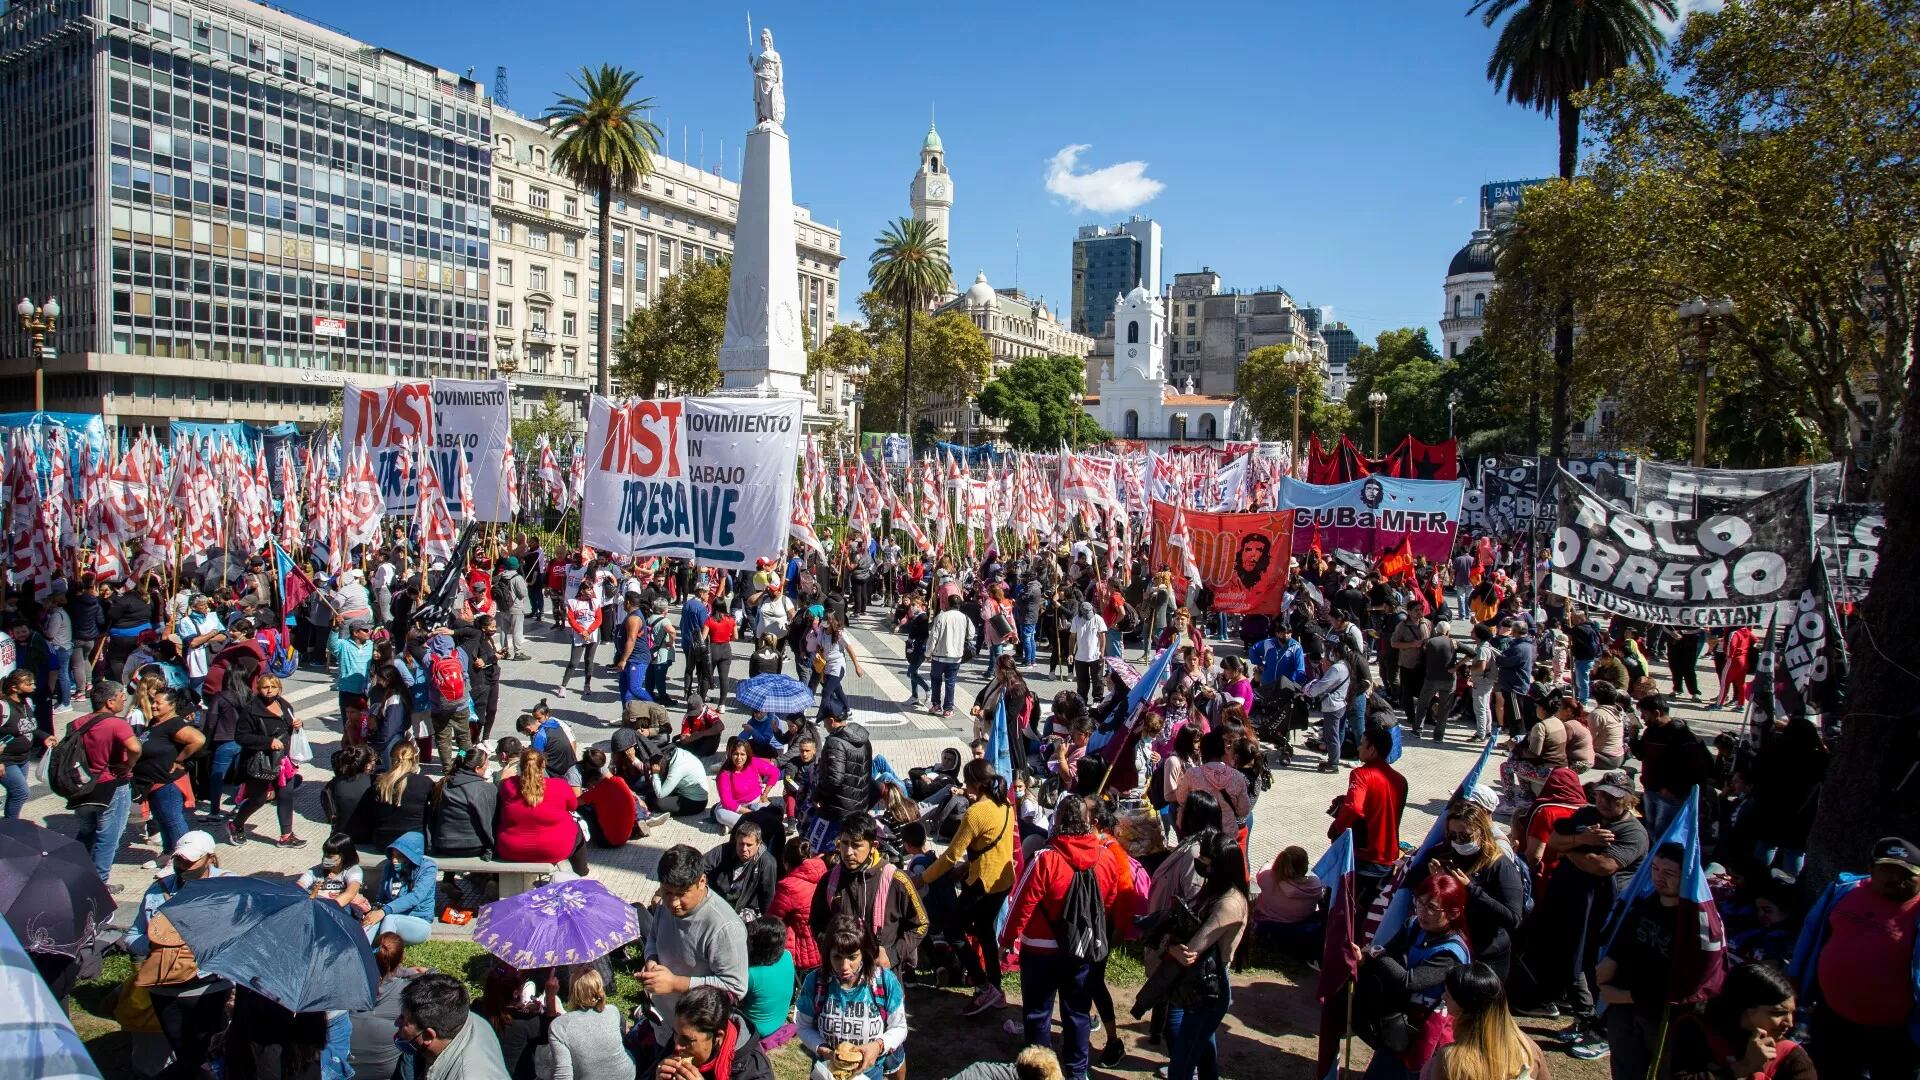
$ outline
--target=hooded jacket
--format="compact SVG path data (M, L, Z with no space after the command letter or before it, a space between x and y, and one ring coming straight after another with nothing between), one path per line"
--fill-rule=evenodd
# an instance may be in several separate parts
M459 769L448 777L428 811L427 826L431 848L435 853L483 851L492 851L495 843L494 825L498 804L499 787L471 770Z
M767 913L773 902L778 878L778 861L773 852L763 843L752 858L743 862L739 857L733 842L729 839L708 853L705 863L705 871L709 883L746 922Z
M389 850L401 854L401 865L397 866L391 858L383 861L371 900L376 907L389 914L414 916L431 922L435 916L438 873L437 864L425 854L425 839L420 832L409 832L399 837L389 845Z
M849 872L838 858L827 859L826 869L814 893L809 921L814 937L824 939L835 915L851 914L871 925L882 875L892 875L880 926L872 926L877 942L897 968L911 966L917 954L917 947L929 927L926 911L910 877L875 851L863 869Z
M1053 954L1060 948L1055 934L1074 875L1081 870L1092 869L1112 926L1129 927L1133 914L1133 889L1124 887L1114 860L1102 857L1105 849L1092 834L1057 836L1035 856L1015 888L1008 907L1009 913L1000 939L1003 948L1011 948L1017 941L1022 949Z
M827 737L821 753L818 780L814 793L815 806L823 820L841 822L866 811L871 804L873 754L867 730L860 724L850 721Z
M810 924L813 902L820 883L827 873L826 859L817 856L805 859L792 871L779 879L776 885L772 904L764 914L780 920L787 927L787 950L793 954L796 969L804 971L820 966L821 954Z

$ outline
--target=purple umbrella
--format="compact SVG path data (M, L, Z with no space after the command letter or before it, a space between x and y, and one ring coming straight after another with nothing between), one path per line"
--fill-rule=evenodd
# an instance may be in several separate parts
M556 882L486 905L480 909L474 923L474 939L490 953L517 970L585 963L595 960L640 936L637 915L631 906L609 892L600 882L588 878Z

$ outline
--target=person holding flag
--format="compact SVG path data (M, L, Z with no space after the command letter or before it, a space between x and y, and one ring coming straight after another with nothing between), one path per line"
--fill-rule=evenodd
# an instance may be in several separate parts
M1593 970L1607 1038L1581 1038L1569 1049L1574 1058L1593 1060L1610 1055L1610 1069L1616 1080L1636 1080L1649 1075L1661 1059L1671 1023L1718 993L1726 973L1726 934L1709 889L1702 859L1699 790L1693 790L1665 831L1652 857L1644 861L1613 906L1612 933Z

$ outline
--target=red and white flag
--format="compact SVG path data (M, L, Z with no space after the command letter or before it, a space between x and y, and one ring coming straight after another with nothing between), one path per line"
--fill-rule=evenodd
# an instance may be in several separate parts
M418 531L417 542L421 551L430 559L443 560L450 558L456 542L456 524L448 508L444 490L439 477L430 460L422 459L417 478L419 497L415 515L415 523Z
M337 511L342 520L343 532L347 545L366 545L374 543L379 537L384 504L367 449L364 445L356 445L349 456L343 472Z

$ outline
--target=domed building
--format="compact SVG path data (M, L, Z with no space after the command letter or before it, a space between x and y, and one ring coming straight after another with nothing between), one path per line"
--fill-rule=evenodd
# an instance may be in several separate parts
M1444 306L1440 321L1442 354L1450 360L1480 337L1483 331L1485 306L1493 292L1495 281L1495 262L1491 229L1482 225L1452 258L1443 284Z
M934 309L933 316L955 311L968 317L984 335L993 354L989 379L1005 371L1015 360L1027 356L1062 355L1084 359L1095 345L1091 337L1071 331L1041 299L1030 298L1017 289L995 289L981 270L967 290ZM1005 423L986 416L971 402L933 396L922 411L926 419L943 437L975 443L1004 433Z

